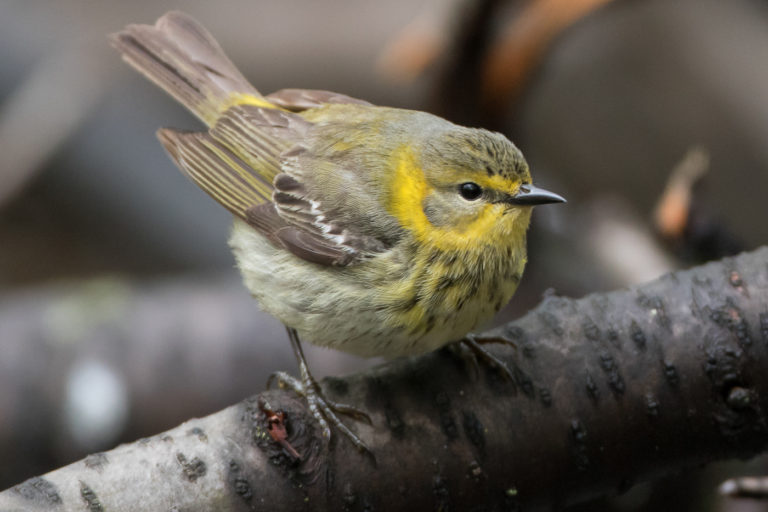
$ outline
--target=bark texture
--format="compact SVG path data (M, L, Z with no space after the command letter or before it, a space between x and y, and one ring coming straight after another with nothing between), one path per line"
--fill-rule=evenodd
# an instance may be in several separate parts
M622 492L634 483L715 460L756 455L768 444L768 247L754 252L663 277L645 285L575 300L551 295L523 318L483 334L482 338L513 341L517 349L499 344L492 349L514 369L515 381L503 381L494 370L482 367L478 373L448 350L390 363L358 375L322 381L329 397L364 408L371 414L374 426L352 425L377 456L375 461L356 452L340 434L326 447L302 402L285 391L268 391L210 416L190 421L162 434L95 455L0 493L0 510L310 510L530 510L559 507L605 493ZM290 443L305 459L294 463L270 437L258 400L287 413Z

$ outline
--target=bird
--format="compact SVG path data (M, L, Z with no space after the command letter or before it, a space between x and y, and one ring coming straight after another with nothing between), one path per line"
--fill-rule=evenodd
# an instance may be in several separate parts
M299 369L299 378L277 371L270 379L304 397L325 438L331 440L331 424L345 434L360 451L368 450L365 444L339 417L339 413L370 421L363 411L327 399L311 373L301 346L301 340L360 356L389 358L422 354L462 339L475 349L483 350L469 333L493 317L514 295L526 263L526 235L533 206L566 201L559 195L533 185L529 168L520 150L502 134L479 128L463 127L426 112L380 106L339 93L308 89L284 89L263 96L237 69L211 34L188 14L172 10L152 25L132 24L109 38L126 62L172 96L206 125L206 131L187 131L163 128L156 134L178 169L234 216L229 243L247 289L263 309L284 323Z

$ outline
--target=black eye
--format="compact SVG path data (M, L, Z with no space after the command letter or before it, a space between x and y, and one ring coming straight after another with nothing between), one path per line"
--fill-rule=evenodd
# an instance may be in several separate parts
M482 192L482 188L475 183L471 182L467 182L459 185L459 192L462 197L467 200L472 201L477 199L481 196Z

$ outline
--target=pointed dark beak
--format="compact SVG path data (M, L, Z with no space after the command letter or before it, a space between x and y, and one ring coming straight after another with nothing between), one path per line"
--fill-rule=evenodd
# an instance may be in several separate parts
M553 203L565 203L566 201L562 196L535 186L531 184L523 184L516 194L508 199L507 202L511 204L529 206L539 205Z

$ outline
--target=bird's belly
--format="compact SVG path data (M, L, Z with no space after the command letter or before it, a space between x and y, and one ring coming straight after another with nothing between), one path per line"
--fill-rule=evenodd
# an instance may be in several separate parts
M519 279L519 272L510 273L511 280L491 276L466 286L448 286L419 277L408 258L379 257L348 267L327 267L307 262L275 246L243 222L236 220L230 242L245 283L262 308L285 324L296 329L302 340L365 357L394 357L428 352L458 339L491 318L511 297Z

